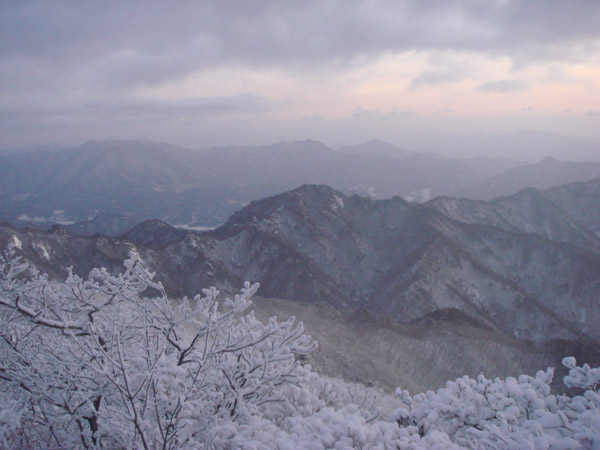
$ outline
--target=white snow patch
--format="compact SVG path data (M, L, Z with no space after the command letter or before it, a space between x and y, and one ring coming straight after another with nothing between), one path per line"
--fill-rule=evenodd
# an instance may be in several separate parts
M333 200L332 207L333 210L337 210L340 208L344 208L344 202L342 198L336 195L335 195Z
M47 221L47 219L43 217L37 216L31 217L26 214L20 215L22 216L17 217L17 219L24 222L39 223Z
M75 223L75 221L67 220L63 219L59 219L51 217L50 220L50 221L60 225L70 225Z
M431 188L425 188L421 190L409 193L405 198L407 201L414 202L425 202L431 199Z
M17 220L25 222L34 223L53 222L60 225L69 225L75 223L75 221L66 219L63 215L65 210L54 210L52 216L48 217L36 216L29 216L28 214L24 214L17 217Z
M50 256L46 248L40 243L34 242L32 245L38 256L49 261L50 260Z
M175 224L173 225L175 228L193 231L208 231L216 229L218 227L198 226L194 226L190 224L192 223L189 223L185 224Z
M359 184L348 189L348 191L357 191L365 193L371 197L375 197L376 195L376 188L372 186L367 187L362 184Z
M14 246L14 247L19 249L22 250L22 243L20 239L15 235L12 235L12 243Z

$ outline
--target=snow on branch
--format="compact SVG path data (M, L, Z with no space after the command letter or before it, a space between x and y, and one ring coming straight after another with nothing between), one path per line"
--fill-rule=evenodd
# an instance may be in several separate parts
M137 448L194 446L205 440L207 432L216 421L260 413L261 405L273 402L286 402L282 390L285 384L298 382L302 373L294 355L310 352L315 346L303 332L303 327L292 320L281 323L271 319L265 326L250 313L243 315L258 287L247 283L239 295L220 303L217 289L208 289L194 299L195 307L186 299L176 306L168 299L162 286L135 255L125 262L125 271L115 277L103 269L94 269L86 281L70 272L64 283L50 282L9 250L0 260L0 379L11 402L19 405L20 444L83 447L119 446ZM24 423L35 424L31 432L25 433ZM158 295L149 298L144 296L150 290ZM5 426L1 435L8 443Z

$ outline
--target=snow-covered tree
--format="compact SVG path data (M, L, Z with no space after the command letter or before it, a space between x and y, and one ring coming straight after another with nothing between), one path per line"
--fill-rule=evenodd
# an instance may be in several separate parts
M93 270L86 281L70 273L65 283L52 283L9 251L0 261L0 377L1 387L0 446L13 447L27 446L96 447L157 448L198 447L207 441L214 422L261 414L261 410L272 403L286 403L283 386L298 383L303 373L293 355L307 353L315 346L292 319L279 323L272 318L265 326L252 313L244 314L259 285L246 285L240 294L219 304L217 290L212 288L190 301L186 299L176 305L168 299L161 284L157 283L135 255L125 262L125 272L113 277L105 269Z
M431 391L411 397L406 391L398 390L397 395L406 407L400 408L392 416L403 426L417 426L422 437L431 432L443 432L455 443L468 448L555 449L600 448L600 368L592 368L586 364L580 368L573 357L563 359L563 365L569 369L569 373L563 380L567 387L582 389L581 395L570 396L552 394L550 385L554 370L538 371L534 378L523 374L517 378L496 379L490 380L481 375L476 380L465 376L454 381L447 382L445 386L435 392Z
M10 250L0 257L0 448L197 448L426 449L490 448L543 449L600 448L600 368L578 365L572 356L563 360L570 373L563 379L567 387L577 390L577 395L554 395L549 388L554 369L502 380L464 377L446 383L443 388L413 396L402 390L380 402L375 389L321 377L296 361L295 355L308 353L316 346L294 320L259 322L248 309L258 285L246 284L239 295L221 302L214 287L191 300L172 301L134 253L125 263L125 272L115 276L102 269L94 269L86 280L70 273L65 282L50 281ZM391 417L384 419L379 407L392 401Z
M431 433L421 438L415 427L400 428L395 421L379 420L372 389L323 378L298 363L294 355L307 353L316 346L293 319L279 323L273 318L263 325L247 309L258 286L246 284L240 295L220 303L215 288L189 301L174 302L168 299L161 284L156 282L135 254L125 262L125 271L115 277L103 269L94 269L86 280L70 273L65 282L51 281L10 251L0 258L0 448L315 448L457 448L444 433Z

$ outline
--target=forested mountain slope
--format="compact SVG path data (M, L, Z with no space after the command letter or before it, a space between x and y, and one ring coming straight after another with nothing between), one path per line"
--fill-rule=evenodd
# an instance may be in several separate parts
M598 201L598 180L584 185L568 186L543 192L530 190L490 203L442 198L426 204L409 203L398 197L386 200L344 195L326 186L309 185L253 203L232 216L224 226L205 233L179 230L157 220L143 222L118 238L74 236L59 226L47 233L31 230L19 231L8 226L2 228L2 245L17 240L26 256L36 264L55 274L72 264L82 274L96 266L106 266L115 271L130 250L134 247L160 276L168 289L175 294L191 294L208 285L231 289L248 280L261 282L261 295L312 303L327 303L341 309L366 309L372 313L389 315L403 322L409 322L439 311L456 311L481 325L515 337L537 341L560 339L598 342L600 335L596 324L600 317L598 303L600 259L597 231L583 209L566 212L566 206L577 192L587 195L585 202L592 206Z

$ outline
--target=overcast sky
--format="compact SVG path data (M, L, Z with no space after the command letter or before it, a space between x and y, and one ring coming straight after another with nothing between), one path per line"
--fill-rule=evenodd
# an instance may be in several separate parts
M398 1L156 1L0 1L0 148L7 148L55 142L73 144L90 139L147 138L194 147L235 144L263 144L283 140L315 138L334 146L379 138L401 146L433 133L473 134L536 130L600 140L600 2L551 0L455 1L430 0Z

